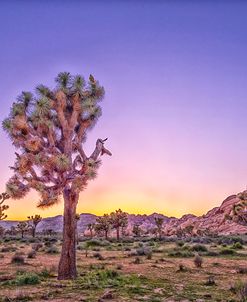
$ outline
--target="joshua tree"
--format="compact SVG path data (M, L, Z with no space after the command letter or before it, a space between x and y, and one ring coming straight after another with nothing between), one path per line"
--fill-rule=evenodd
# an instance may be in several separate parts
M141 235L141 229L139 224L134 224L133 227L132 232L135 236L140 237Z
M119 240L120 234L120 228L122 228L122 229L128 225L128 218L127 213L124 212L120 209L119 209L110 214L110 221L113 229L116 229L117 240Z
M92 238L93 237L93 233L95 226L95 224L94 223L90 223L87 225L87 229L88 229L90 233L90 237Z
M37 225L41 222L42 218L41 216L36 214L35 216L28 216L27 218L29 219L28 223L30 228L32 232L32 236L35 237Z
M110 230L111 226L110 216L107 214L102 215L104 216L98 217L97 216L95 227L95 231L99 233L99 232L103 232L106 240L108 239L108 234Z
M159 236L159 239L161 239L162 235L162 230L164 219L161 217L155 217L155 224L157 228L157 232Z
M99 103L104 95L104 88L90 75L88 83L79 75L73 77L67 72L61 72L56 78L57 87L53 90L43 85L39 85L36 89L36 96L29 92L24 92L17 98L17 102L13 103L9 117L3 121L3 128L8 134L13 144L21 153L16 153L16 161L13 167L14 175L7 183L7 192L12 198L19 199L24 197L32 188L39 192L41 197L38 207L47 208L59 202L61 194L64 198L63 242L62 249L58 270L58 279L72 279L76 277L76 209L80 192L86 188L88 181L95 178L101 162L98 158L104 154L112 155L104 146L106 139L97 139L95 150L88 157L85 153L83 147L88 131L93 128L101 114Z
M30 228L28 223L26 222L19 222L16 227L16 230L21 233L21 238L22 238L24 237L24 233L28 231Z
M10 197L7 193L4 193L0 194L0 220L3 220L7 218L7 216L4 211L6 211L9 207L10 206L6 205L3 204L5 200L10 198Z

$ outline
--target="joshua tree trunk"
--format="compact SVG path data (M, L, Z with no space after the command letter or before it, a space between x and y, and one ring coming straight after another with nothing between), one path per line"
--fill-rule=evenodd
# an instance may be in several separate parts
M108 231L105 231L105 238L107 241L108 237Z
M76 278L77 273L76 270L76 208L79 196L77 193L71 192L71 189L65 188L63 192L64 202L64 207L63 230L63 239L62 250L58 270L58 279L61 280L72 279Z
M36 228L34 226L32 229L32 233L33 239L35 237L36 233Z
M116 229L117 241L119 241L120 235L120 231L118 226Z

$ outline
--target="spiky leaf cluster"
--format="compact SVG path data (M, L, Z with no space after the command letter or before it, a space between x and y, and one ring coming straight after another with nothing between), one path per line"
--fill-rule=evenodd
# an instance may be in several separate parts
M15 164L11 168L15 173L8 182L6 188L8 194L13 198L17 199L22 198L28 193L30 189L36 189L40 194L41 198L38 206L43 207L47 207L57 203L64 188L69 188L78 193L86 187L88 181L95 178L100 164L99 156L105 154L112 155L104 146L105 140L97 139L95 150L88 158L83 149L83 143L86 139L88 131L93 128L101 114L101 109L99 102L104 98L104 90L94 78L91 74L87 83L81 75L72 76L69 72L63 72L58 74L55 80L57 85L55 89L51 89L44 85L37 86L34 94L30 92L23 92L12 105L9 116L2 123L2 127L6 131L12 142L18 151Z
M10 198L10 197L7 193L4 193L0 194L0 220L3 220L7 218L7 214L6 216L5 212L9 207L9 206L2 203L6 202L4 201Z

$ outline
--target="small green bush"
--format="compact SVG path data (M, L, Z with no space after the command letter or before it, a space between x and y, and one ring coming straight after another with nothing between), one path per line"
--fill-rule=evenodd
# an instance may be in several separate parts
M11 259L11 263L14 264L16 264L21 265L25 263L25 259L24 258L20 253L17 253L13 255Z
M239 242L237 242L233 244L231 248L234 249L243 249L243 245Z
M201 244L197 244L191 247L192 252L193 251L200 252L207 252L208 250L206 246Z
M234 249L229 248L225 248L221 250L220 253L222 255L233 255L237 253L233 250Z
M59 253L59 251L57 247L53 245L49 247L48 248L46 251L46 253L51 254L55 254Z
M204 255L209 256L215 257L219 255L219 253L215 251L209 251Z
M173 251L168 253L168 256L172 257L176 257L187 258L192 257L195 255L192 252L184 250L179 250L177 251Z
M35 285L40 283L40 280L38 275L34 273L27 273L17 276L15 280L14 279L14 284L21 286L24 285Z
M184 241L180 240L178 240L177 242L176 240L176 245L179 247L181 247L185 244Z

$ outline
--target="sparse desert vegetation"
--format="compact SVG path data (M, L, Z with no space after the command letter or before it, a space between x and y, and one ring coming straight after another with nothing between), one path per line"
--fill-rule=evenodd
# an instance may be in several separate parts
M34 239L31 232L22 239L21 234L13 235L6 234L1 238L0 253L1 260L0 269L0 301L123 301L204 301L245 302L247 296L246 291L247 273L246 269L247 255L247 236L231 237L220 236L215 238L191 237L180 239L173 237L164 237L160 240L151 236L137 237L123 237L118 241L116 237L104 238L89 238L79 235L77 249L78 279L71 281L57 281L57 269L62 242L62 234L54 234L48 237L45 232L37 233Z

